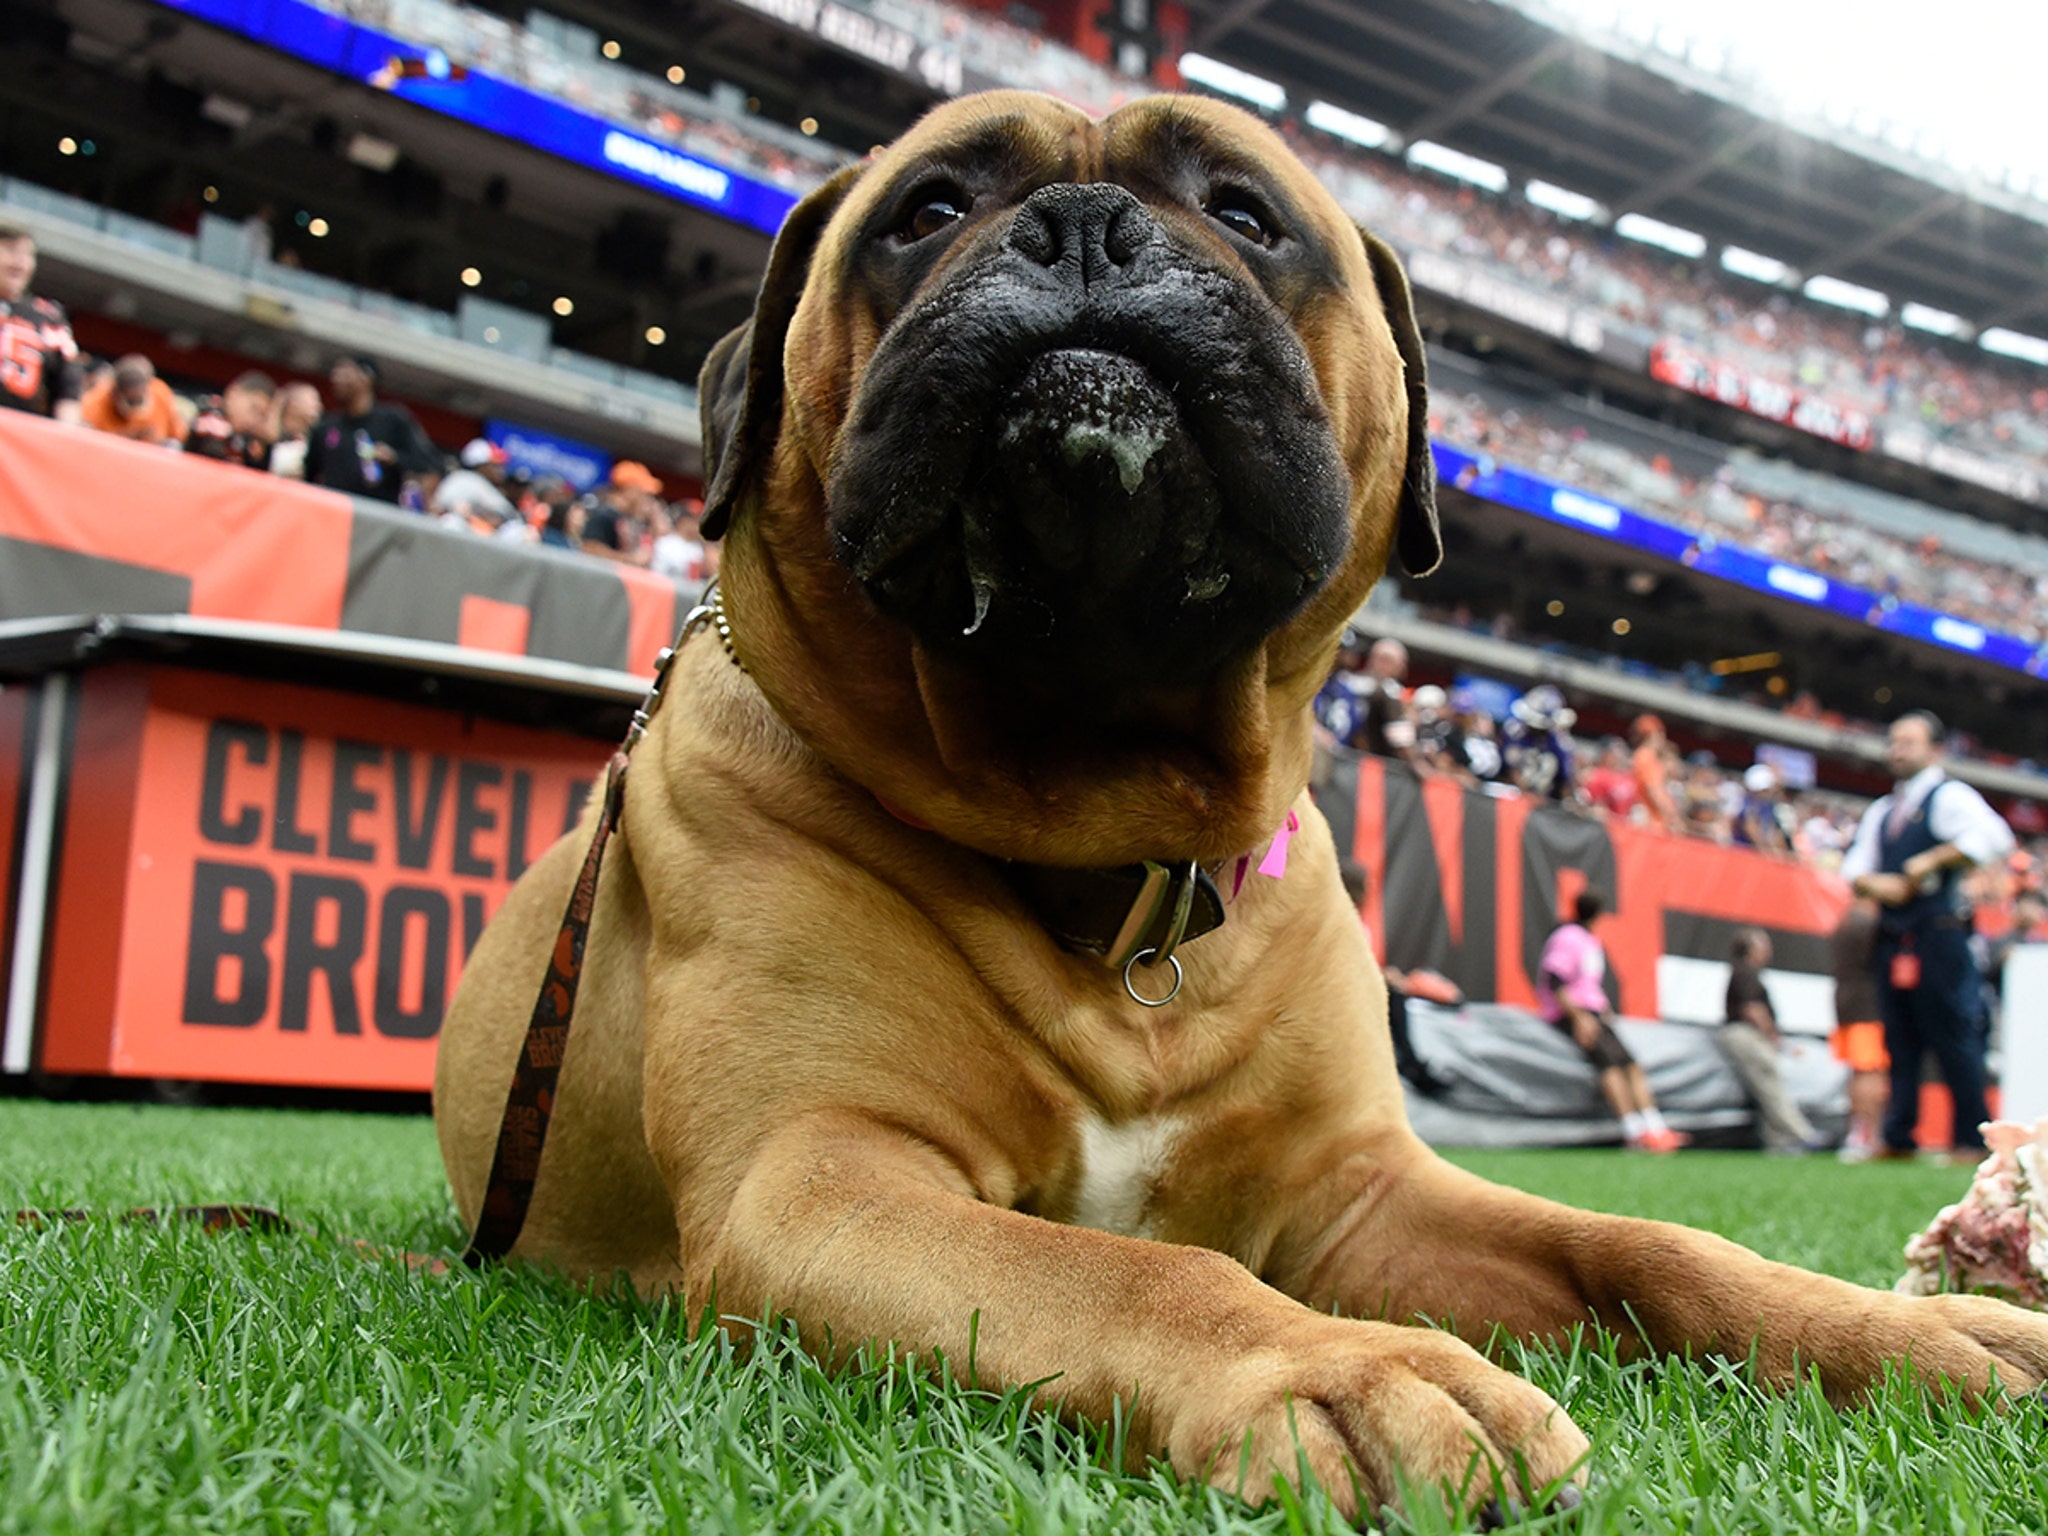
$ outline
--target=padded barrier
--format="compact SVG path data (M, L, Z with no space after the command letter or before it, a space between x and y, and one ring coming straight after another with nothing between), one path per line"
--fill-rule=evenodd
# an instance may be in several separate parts
M1448 1009L1411 999L1408 1008L1411 1041L1421 1062L1449 1089L1441 1098L1424 1097L1408 1084L1408 1110L1418 1135L1437 1146L1522 1147L1599 1145L1619 1142L1621 1129L1599 1095L1593 1069L1563 1034L1526 1010L1484 1002ZM1623 1017L1616 1031L1643 1068L1662 1111L1671 1125L1692 1133L1700 1145L1752 1146L1758 1144L1753 1107L1715 1040L1713 1027L1653 1022ZM1779 1059L1787 1088L1819 1132L1839 1136L1847 1122L1846 1068L1831 1057L1825 1040L1791 1039Z

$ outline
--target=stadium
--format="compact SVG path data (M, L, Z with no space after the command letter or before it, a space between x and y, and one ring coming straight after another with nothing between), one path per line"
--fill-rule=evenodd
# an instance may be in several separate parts
M717 470L752 430L718 389L721 339L762 316L790 229L940 106L990 89L1042 93L1098 119L1174 91L1252 113L1405 272L1429 391L1409 420L1435 491L1442 564L1397 558L1348 619L1313 704L1311 798L1386 991L1407 1122L1456 1166L1557 1200L1711 1228L1776 1259L1890 1289L1907 1239L1972 1187L1984 1121L2048 1118L2048 171L2015 118L1927 119L1963 69L1984 103L2023 99L2042 24L2009 16L2010 47L1864 46L1822 7L1734 5L1721 20L1616 0L555 0L9 0L0 19L0 509L0 1114L13 1145L10 1310L36 1316L0 1367L1 1467L21 1529L1275 1528L1271 1521L1021 1380L919 1372L882 1337L826 1373L800 1317L741 1346L676 1301L614 1299L517 1266L423 1279L466 1245L426 1113L456 985L517 885L588 827L679 635L716 633L746 676L717 595L728 513ZM1734 1362L1646 1375L1624 1339L1591 1329L1581 1345L1512 1344L1510 1360L1593 1434L1587 1503L1646 1529L1906 1530L1919 1515L2038 1530L2043 1399L1987 1418L1894 1380L1844 1417L1812 1381L1773 1399ZM1292 811L1254 847L1120 895L1103 943L1124 976L1174 965L1191 906L1285 878ZM251 1202L281 1208L295 1233L221 1237L91 1213ZM2007 1284L2042 1304L2048 1177ZM1113 1122L1091 1146L1155 1177L1167 1152ZM1342 1529L1345 1500L1288 1491L1290 1528ZM906 837L946 834L917 798L867 787ZM2008 1200L2048 1155L1994 1134ZM1789 1476L1785 1434L1810 1436L1836 1473ZM1560 933L1598 957L1575 1002ZM1690 1447L1664 1409L1729 1427ZM875 707L857 678L813 716ZM305 1378L317 1423L278 1408ZM879 595L863 625L915 621Z

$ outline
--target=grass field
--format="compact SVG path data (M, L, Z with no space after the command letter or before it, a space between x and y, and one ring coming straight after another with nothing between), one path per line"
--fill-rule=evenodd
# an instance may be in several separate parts
M691 1343L674 1309L592 1298L528 1272L425 1278L312 1235L207 1234L94 1223L0 1232L0 1532L546 1532L1297 1532L1340 1528L1319 1500L1257 1512L1156 1469L1115 1470L1105 1434L1067 1428L1010 1397L938 1386L887 1361L831 1379L783 1344L738 1358L715 1334ZM1976 1418L1902 1388L1840 1416L1813 1393L1764 1397L1722 1365L1620 1365L1592 1339L1581 1350L1519 1353L1509 1360L1560 1400L1596 1443L1592 1490L1580 1514L1531 1520L1522 1529L1600 1532L2004 1533L2048 1531L2048 1404L2037 1397L2004 1416ZM425 1118L0 1101L0 1209L259 1199L314 1227L412 1249L450 1251L461 1241ZM1704 1152L1656 1162L1608 1151L1460 1156L1483 1174L1580 1204L1705 1224L1775 1257L1888 1286L1905 1236L1966 1185L1968 1173L1909 1166L1862 1167Z

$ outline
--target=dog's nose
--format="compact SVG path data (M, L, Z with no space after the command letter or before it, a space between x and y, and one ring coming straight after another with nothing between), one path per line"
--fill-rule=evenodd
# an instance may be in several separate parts
M1126 269L1157 234L1157 225L1140 200L1126 188L1106 183L1058 183L1038 189L1021 203L1004 245L1048 270L1075 262L1084 286L1113 278Z

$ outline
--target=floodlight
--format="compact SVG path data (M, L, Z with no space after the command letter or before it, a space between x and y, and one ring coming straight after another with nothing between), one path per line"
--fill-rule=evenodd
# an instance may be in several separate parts
M1566 218L1578 221L1599 221L1603 216L1605 211L1600 203L1588 196L1543 180L1532 180L1526 184L1525 193L1531 203Z
M1509 183L1508 172L1501 166L1433 141L1421 140L1410 146L1407 155L1409 162L1449 177L1476 185L1497 193L1506 191Z
M1816 301L1880 318L1889 312L1890 302L1887 296L1875 290L1824 274L1816 274L1805 282L1801 290L1805 296Z
M1727 246L1721 252L1720 263L1724 269L1736 275L1758 282L1775 286L1789 286L1797 281L1797 274L1786 262L1736 246Z
M1979 345L1987 351L2048 367L2048 339L2017 332L2001 327L1993 327L1985 330L1979 338Z
M1660 248L1691 259L1696 259L1705 254L1708 243L1703 235L1638 213L1625 213L1614 224L1616 233L1626 238Z
M1368 148L1380 148L1387 145L1394 136L1393 130L1384 124L1324 101L1318 100L1310 103L1304 114L1305 121L1311 127Z
M1946 311L1912 301L1906 301L1901 307L1899 319L1905 326L1952 338L1967 339L1972 333L1971 325L1961 317Z
M1250 102L1272 112L1284 110L1287 100L1285 89L1278 84L1202 54L1191 52L1180 55L1177 66L1183 77L1217 92Z

